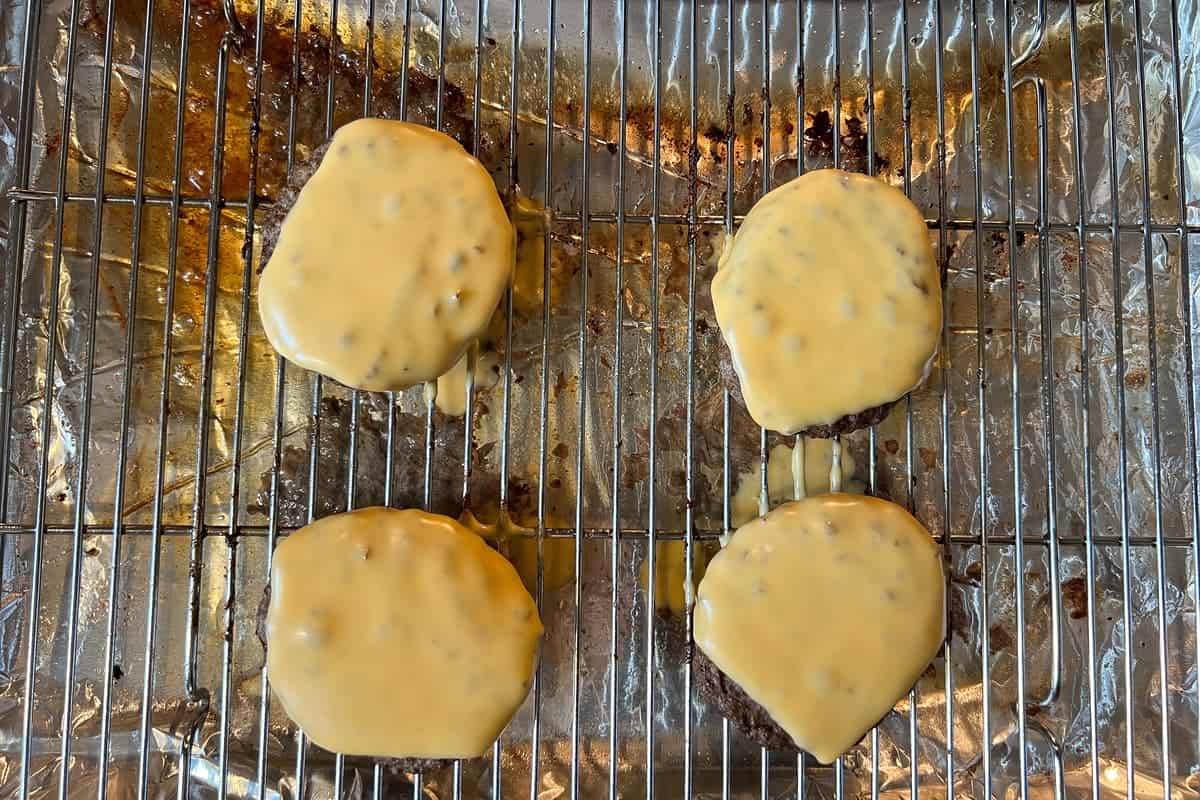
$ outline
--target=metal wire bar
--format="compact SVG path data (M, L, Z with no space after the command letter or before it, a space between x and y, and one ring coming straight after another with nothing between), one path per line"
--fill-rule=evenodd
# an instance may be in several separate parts
M655 690L656 682L655 643L657 583L658 579L656 529L657 523L658 413L659 361L659 226L657 220L660 211L662 126L661 71L662 10L660 0L655 0L653 10L653 26L651 63L653 90L653 129L651 195L652 218L651 223L649 367L648 478L647 531L646 631L644 648L646 678L644 719L645 731L645 793L647 800L653 800L655 785Z
M173 337L174 285L177 272L176 249L172 245L168 255L168 293L164 315L164 347L160 387L154 495L151 530L151 549L148 582L147 624L141 705L138 731L140 747L136 790L139 800L145 797L148 765L149 720L151 707L153 668L152 659L155 639L161 545L161 501L164 476L167 427L169 412L169 379ZM139 119L139 159L136 173L135 196L144 189L144 146L150 88L149 81L153 36L154 0L148 0L145 13L143 51L146 55L146 70L143 78ZM131 275L138 271L139 265L142 217L140 204L136 204L131 249ZM171 232L173 244L177 244L179 215L176 211L171 218ZM177 113L177 147L182 139L182 111ZM131 383L131 375L126 371L126 387ZM123 402L128 405L131 396L126 392ZM136 296L131 296L131 308L135 308ZM186 63L181 62L181 70L186 70ZM177 102L182 103L182 92ZM128 410L123 407L123 417Z
M30 180L37 70L42 14L40 4L26 3L23 27L22 64L18 106L17 135L14 157L16 187L26 187ZM5 313L4 334L0 339L0 368L3 379L0 383L0 428L4 435L0 439L0 464L10 464L10 454L16 338L20 307L19 281L9 279L3 307ZM28 212L21 204L12 203L9 210L9 245L7 249L7 274L11 276L21 275ZM0 517L6 516L8 507L9 469L0 469ZM107 20L110 25L105 31L111 31L111 12ZM0 550L0 555L8 555L4 550Z
M200 370L199 405L196 423L195 481L191 515L193 530L190 541L188 580L188 610L185 637L184 692L188 702L197 709L181 739L180 763L189 764L195 734L209 708L210 692L198 683L198 651L201 580L204 567L203 550L206 511L210 426L213 386L213 370L221 220L219 211L215 210L209 214L206 259L205 287ZM217 145L213 149L210 171L210 194L214 207L218 205L224 173L226 111L226 97L233 39L227 32L221 39L218 49L213 140ZM179 771L179 791L182 797L189 793L190 768ZM160 487L155 494L156 523L161 521L162 493ZM152 644L148 635L147 652L147 690L150 685ZM148 611L148 626L153 629L154 617ZM168 317L164 324L173 327L173 320ZM166 413L162 421L165 436ZM165 457L165 450L160 453L160 461ZM157 594L157 583L152 590Z
M771 103L770 99L771 29L767 11L767 0L762 0L760 25L762 42L761 61L761 115L762 145L761 160L762 168L759 195L764 196L771 190ZM769 509L769 455L768 432L765 427L759 428L760 496L759 505L760 515ZM769 797L769 772L770 754L768 748L760 748L760 797L765 800ZM733 203L732 195L727 198L727 203ZM731 49L729 56L732 62L733 53Z
M842 165L841 143L842 129L842 99L841 76L842 0L834 0L831 4L832 8L833 28L833 59L832 104L833 108L832 121L833 126L832 137L832 149L833 167L838 170ZM836 796L841 797L840 789Z
M960 231L974 230L978 222L984 230L1008 231L1009 220L978 220L966 217L943 218L926 218L925 223L931 230L943 225L949 230ZM7 198L20 204L35 203L55 204L58 199L53 192L36 189L12 189L6 194ZM1190 235L1200 234L1200 224L1188 222L1150 222L1148 230L1156 234L1173 234L1181 232ZM211 210L214 204L206 197L184 196L178 201L181 208ZM688 214L660 213L656 218L660 226L687 226ZM135 204L135 196L122 193L105 194L103 202L115 206L131 206ZM145 206L170 206L172 201L169 195L147 193L140 203ZM229 210L245 210L249 199L242 197L222 197L219 207ZM68 193L62 200L67 204L94 205L96 201L92 195ZM1068 233L1075 230L1075 222L1051 220L1045 224L1048 231ZM701 214L695 219L698 225L721 225L725 219L723 215ZM1112 222L1086 222L1084 230L1094 233L1106 233L1112 230ZM626 212L626 223L649 225L653 217L649 214ZM591 212L590 221L600 223L615 223L616 212ZM556 211L558 222L580 222L580 214L566 209ZM1118 223L1118 231L1139 235L1143 229L1142 223ZM1039 231L1038 223L1018 220L1015 224L1018 232L1035 233ZM261 196L254 200L257 208L263 211L273 208L273 200ZM596 144L610 144L594 134L591 140ZM739 225L746 215L734 214L734 222ZM634 161L634 154L627 157Z
M322 377L318 374L313 377L311 401L308 425L309 466L307 471L306 522L310 523L314 520L317 486L317 457L319 449L320 421L320 400ZM297 93L300 85L300 37L293 37L292 59L293 77L292 90L289 96L289 176L292 170L297 135L296 118L298 107ZM303 800L307 789L307 769L308 741L303 729L299 727L295 741L295 769L298 798ZM303 12L301 0L295 0L293 15L293 25L298 29ZM325 130L327 137L332 126L331 109L327 103ZM334 79L331 72L328 80Z
M219 717L218 765L219 771L218 798L225 800L228 794L229 735L230 703L233 692L234 637L239 539L237 532L239 509L242 448L246 386L251 288L253 273L253 244L255 228L255 202L258 176L265 0L259 0L255 21L254 76L252 82L251 124L249 133L248 196L251 200L248 206L243 238L242 304L240 310L236 394L234 415L233 454L228 507L229 526L225 538L227 557L223 630L221 686ZM181 773L190 773L190 769L181 769ZM245 33L238 22L238 29Z
M726 23L725 76L726 110L724 232L727 237L734 234L734 146L736 135L733 123L733 110L735 101L734 46L734 25L733 0L726 0ZM723 391L723 533L726 538L732 534L731 518L732 508L731 486L733 478L731 460L731 393L726 387ZM722 718L722 800L729 800L731 793L731 758L730 749L731 727L728 718Z
M87 479L90 449L86 445L91 439L92 404L87 402L83 410L80 439L85 445L80 452L80 463L76 486L78 501L75 509L71 553L68 630L66 649L67 656L63 684L65 688L62 716L59 725L60 749L59 800L66 800L69 793L71 748L71 725L73 716L82 560L82 544L88 483ZM95 365L97 315L99 295L100 246L103 228L103 206L98 204L93 220L90 267L91 296L85 347L86 352L83 397L91 399ZM71 60L75 52L76 32L72 23L68 39L68 84L73 81ZM65 89L64 130L70 130L70 107L73 97L73 88ZM59 224L56 230L56 242L61 252L61 228L67 208L59 204ZM98 162L101 166L98 173L102 176L107 157L106 143L101 145ZM72 3L71 22L77 21L79 4ZM60 182L65 181L65 161L60 161L59 174ZM47 381L46 403L50 403L50 385ZM28 683L33 684L32 673L27 673ZM102 188L103 182L98 179L97 186Z
M1115 227L1111 229L1114 313L1114 349L1116 364L1116 388L1119 421L1117 430L1119 474L1122 581L1122 619L1124 638L1122 649L1122 678L1124 691L1126 782L1126 794L1131 797L1134 792L1134 768L1135 714L1131 689L1133 681L1132 646L1132 593L1130 577L1131 564L1128 486L1127 408L1124 379L1125 373L1124 312L1122 307L1124 299L1120 233ZM1117 175L1117 91L1114 63L1115 55L1112 27L1112 12L1110 0L1104 0L1104 29L1105 81L1109 122L1107 139L1110 174ZM1118 219L1120 207L1116 182L1110 181L1110 202L1114 225Z
M797 56L796 79L796 156L798 177L806 172L804 137L805 125L807 119L805 89L806 54L805 45L806 39L805 12L807 0L796 0L796 48ZM878 772L878 733L877 728L871 732L872 743L871 782L872 800L877 800ZM801 750L797 756L796 767L798 800L804 800L806 793L806 754ZM875 452L873 440L870 455L869 480L873 481L875 473L874 464ZM804 441L802 435L798 435L792 447L800 447ZM807 490L802 482L800 488ZM871 110L872 115L874 111L872 103Z
M903 169L902 184L905 196L912 200L912 96L910 86L909 26L908 3L902 2L900 8L901 113ZM905 399L905 486L907 510L915 515L915 487L912 398L909 394ZM919 796L919 781L917 749L918 736L917 721L917 686L913 685L908 694L909 772L909 790L914 800ZM875 152L869 146L866 156L870 172L874 171Z
M579 320L577 436L575 467L576 481L573 540L573 564L576 580L574 584L573 613L570 768L570 788L572 800L578 800L580 793L579 761L581 673L581 652L583 640L583 587L579 576L583 575L584 482L583 478L586 461L586 437L588 391L587 369L588 339L590 226L589 221L591 182L592 38L592 1L587 0L584 10L583 29L583 137L580 162L581 176L580 281Z
M979 546L982 540L977 535L932 533L934 542ZM270 538L271 525L244 524L237 526L237 535L242 538L251 537ZM154 532L152 526L146 523L123 523L119 525L122 536L150 536ZM159 535L174 538L189 536L194 528L190 525L169 524L160 526ZM559 527L547 526L543 535L549 539L574 539L576 529L572 527ZM3 524L0 528L1 534L33 536L37 530L33 525ZM607 527L585 527L580 531L586 540L609 540L612 531ZM683 529L669 530L660 527L655 533L659 542L686 540L687 532ZM45 536L69 537L73 535L73 526L65 524L43 525ZM694 538L700 541L717 541L723 536L723 530L698 528L693 531ZM632 541L642 541L648 537L648 529L622 526L622 537ZM1193 543L1192 536L1165 536L1162 543L1169 547L1190 547ZM1136 547L1153 546L1158 542L1153 535L1131 535L1128 540ZM1101 546L1120 545L1123 540L1119 535L1098 535L1092 538L1094 543ZM111 527L107 525L84 525L85 536L111 535ZM204 525L205 537L222 536L228 529L228 525L212 523ZM1024 537L1026 545L1045 546L1049 544L1049 536L1027 533ZM1012 535L990 534L989 540L993 545L1010 546L1016 541ZM1087 544L1087 539L1082 537L1060 538L1059 544ZM298 528L277 526L277 535L286 536ZM513 538L534 538L536 533L513 531Z
M684 750L683 797L693 797L693 649L694 634L693 619L695 576L694 572L695 528L696 483L694 474L695 458L696 318L697 253L696 248L697 227L694 220L697 212L697 158L698 152L697 53L698 13L696 0L689 0L688 80L689 102L688 132L688 215L691 220L688 227L687 340L684 464L685 476L684 547L685 597L685 640L687 649L684 682Z
M980 604L983 621L981 628L981 680L983 697L981 710L983 789L986 796L991 796L992 789L991 664L991 646L990 594L987 582L989 574L989 528L986 498L989 491L987 437L986 433L987 407L986 389L987 377L985 326L985 306L986 284L983 277L983 233L982 168L981 113L978 10L976 0L969 0L971 53L970 62L972 105L975 228L974 233L974 265L976 281L976 350L978 425L978 449L980 532L980 558L982 581L980 596Z
M266 580L269 584L279 532L279 504L286 381L286 360L276 354L275 397L272 436L272 467L269 487L267 541L267 553L264 566ZM261 677L258 742L258 760L256 772L259 800L264 800L267 769L267 735L270 716L270 696L267 665L264 661ZM286 165L286 175L290 180L295 164L295 152L297 112L297 88L299 84L299 37L292 36L290 90L288 98ZM304 733L301 729L297 734L296 754L298 794L303 794ZM264 7L260 4L255 28L261 41L264 12ZM301 13L300 0L296 0L292 10L293 25L297 25ZM389 494L391 473L389 461L388 473L385 479L385 497Z
M1013 332L1009 348L1012 432L1014 528L1013 574L1015 579L1016 649L1016 712L1018 720L1017 740L1017 758L1019 767L1018 790L1021 800L1028 800L1028 752L1026 734L1025 616L1025 557L1023 545L1023 513L1019 489L1022 485L1022 408L1019 389L1020 373L1017 341L1020 322L1015 229L1016 209L1015 173L1016 149L1013 119L1012 14L1010 0L1003 1L1004 102L1007 134L1006 146L1008 222L1007 255L1009 270L1010 325Z
M478 361L479 346L475 344L469 347L465 393L463 461L463 480L461 490L461 501L465 509L469 504L473 458L473 421L475 410L475 371ZM473 44L473 69L472 134L471 153L477 158L480 154L481 57L484 11L483 0L477 0L475 10L475 26ZM462 761L455 759L452 770L452 797L456 800L462 798ZM374 797L382 798L382 766L377 762L374 767ZM375 0L370 0L370 24L367 43L369 51L373 45ZM396 410L394 399L390 399L389 424L394 424ZM389 430L388 448L389 476L391 471L390 462L393 453L391 434ZM373 74L373 62L369 56L367 62L368 77ZM369 103L371 94L368 89L366 98ZM441 19L445 19L445 9Z
M106 641L103 676L112 675L115 661L118 600L122 560L120 512L124 504L125 480L128 451L128 438L122 435L117 451L114 493L114 517L112 533L109 592L107 598ZM112 62L115 19L114 4L110 4L106 13L102 113L102 130L107 131L111 102ZM131 315L126 334L124 364L125 381L123 385L119 429L123 435L129 428L132 382L130 378L136 330L136 315ZM112 719L112 681L105 680L101 705L99 764L102 770L107 770ZM136 308L138 281L137 258L141 213L140 204L134 210L133 234L131 244L130 279L127 308ZM176 111L176 132L182 128L183 98L186 85L186 67L189 45L187 24L181 30L178 93ZM172 205L169 257L167 309L173 308L173 261L177 239L178 208ZM106 161L100 158L96 190L98 201L102 199ZM174 162L178 176L182 155L182 137L176 136ZM108 791L107 780L101 780L97 788L99 800L105 800ZM145 187L139 171L135 184L135 194ZM150 56L147 50L146 69L149 74ZM173 194L179 190L177 181L173 186ZM106 142L100 152L108 152ZM184 9L188 9L189 1L185 0ZM143 115L138 122L144 127ZM164 360L170 351L164 349ZM3 439L9 439L7 430Z
M1152 238L1149 230L1151 214L1150 197L1150 162L1144 42L1141 0L1133 0L1136 63L1136 82L1139 105L1140 160L1142 172L1141 190L1142 264L1144 270L1147 314L1147 340L1149 367L1151 430L1151 475L1156 546L1155 551L1158 669L1162 791L1164 800L1170 800L1171 794L1168 651L1167 630L1165 549L1161 543L1164 534L1162 520L1162 443L1158 370L1157 316ZM1132 630L1126 628L1127 649ZM1134 772L1134 766L1131 760L1127 765L1127 771ZM1126 694L1132 694L1132 686L1126 686ZM1185 184L1181 183L1178 190L1185 192Z
M37 496L35 508L35 530L28 602L27 642L22 703L22 737L25 742L31 740L38 656L38 630L42 588L42 569L44 546L44 526L47 502L46 494L43 490ZM44 404L39 433L42 446L37 469L39 486L45 486L48 478L51 422L50 410L53 398L56 362L55 355L58 344L61 274L65 209L60 201L56 205L57 212L54 227L47 326L48 334ZM75 25L68 37L69 47L67 58L62 123L63 136L69 136L74 95L75 71ZM20 798L28 797L32 752L30 747L23 747L20 765ZM56 195L60 198L65 195L67 175L67 148L60 148ZM72 21L78 19L79 2L73 2L70 13ZM63 707L69 709L72 692L69 682ZM78 561L76 557L73 573L77 573Z
M512 392L513 298L513 289L510 283L505 292L505 351L503 377L503 389L498 500L501 515L507 514L508 508L509 453ZM519 130L517 122L518 95L518 83L520 71L520 50L523 36L522 23L523 3L519 0L514 4L513 17L511 60L512 60L509 107L513 111L509 116L509 129L508 172L510 196L518 190L517 158L519 142ZM492 749L492 799L499 800L501 794L501 737L497 737ZM406 25L406 42L409 33Z
M609 675L610 687L608 702L609 742L608 787L610 800L618 798L617 762L620 744L617 703L619 692L619 620L621 523L620 510L620 472L623 441L622 426L622 344L624 300L623 296L625 259L626 165L628 111L628 61L629 37L628 0L620 0L618 11L620 22L620 39L618 45L619 99L616 207L616 245L614 301L614 334L612 396L611 538L610 559L611 598Z
M1097 648L1096 639L1096 549L1094 541L1091 472L1091 416L1090 412L1091 332L1089 293L1089 266L1087 254L1087 237L1084 226L1087 213L1087 193L1083 191L1083 141L1079 123L1082 113L1079 85L1079 51L1077 10L1073 5L1070 9L1070 53L1072 81L1072 111L1076 123L1073 127L1074 161L1077 213L1076 236L1080 269L1080 316L1081 388L1081 414L1083 438L1083 470L1085 547L1085 571L1087 586L1087 652L1090 777L1092 797L1097 798L1100 792L1100 778L1098 756L1097 684L1096 673Z
M538 413L539 435L536 544L537 556L534 597L539 616L543 615L544 591L546 500L545 489L548 481L547 464L549 450L548 419L550 400L550 338L552 287L551 266L551 233L554 221L553 164L554 121L557 15L557 3L550 2L547 14L546 91L543 168L545 175L543 205L545 219L542 232L542 288L541 382ZM531 742L529 790L530 800L537 800L540 774L540 746L543 662L539 659L532 686L533 719L530 737Z
M1184 111L1181 58L1183 45L1180 26L1178 0L1171 0L1170 7L1172 72L1171 77L1172 99L1175 113L1174 140L1177 158L1177 214L1180 225L1178 233L1181 263L1187 263L1189 256L1189 238L1186 230L1188 171L1183 127ZM1189 391L1185 393L1186 427L1186 448L1190 478L1190 496L1192 539L1192 564L1200 564L1200 462L1197 444L1197 423L1194 393ZM1185 333L1183 338L1185 386L1195 386L1195 364L1192 340L1194 333L1191 311L1191 282L1189 269L1181 269L1180 304L1184 321ZM1200 570L1194 570L1192 591L1195 603L1200 607ZM1200 632L1200 615L1195 615L1195 629ZM1200 699L1200 681L1195 690ZM1200 729L1200 718L1196 725Z

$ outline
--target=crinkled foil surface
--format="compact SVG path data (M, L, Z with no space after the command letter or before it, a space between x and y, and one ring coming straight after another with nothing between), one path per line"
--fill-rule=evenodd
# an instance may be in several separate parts
M539 589L547 635L538 685L490 757L422 776L425 795L636 796L826 796L834 795L1017 796L1023 748L1030 795L1195 796L1198 759L1195 450L1188 418L1200 270L1200 210L1200 8L1178 0L1178 47L1167 1L1111 3L1106 51L1105 4L1077 4L1074 43L1069 5L1049 2L1041 35L1034 2L1012 4L1013 91L1006 105L1004 7L988 0L898 3L756 2L623 2L559 3L552 21L545 0L483 3L477 84L475 2L354 0L286 3L191 1L185 41L181 1L51 0L39 4L29 189L6 226L4 356L13 364L0 622L0 791L17 797L26 756L31 797L147 796L316 796L408 793L413 776L385 774L303 743L277 703L263 700L262 649L254 631L273 534L355 503L424 504L453 515L464 509L464 421L434 414L429 440L422 392L357 396L294 368L281 371L257 321L250 185L261 216L299 160L338 125L367 112L437 123L439 50L445 55L442 126L476 150L508 197L520 192L552 212L525 214L519 285L485 345L500 365L474 396L466 505L482 514L500 504L545 537L511 541L509 553ZM834 768L760 752L688 691L687 630L677 610L648 610L644 568L652 529L664 582L692 512L695 551L715 547L725 497L760 460L760 434L734 400L726 428L720 342L708 290L727 205L742 215L766 186L833 160L835 146L843 164L906 187L927 216L946 273L947 335L930 380L876 430L846 437L857 482L910 507L945 544L949 577L948 646L908 698ZM13 188L26 0L0 6L0 188ZM364 54L370 7L375 11L370 71ZM553 91L546 77L553 34Z

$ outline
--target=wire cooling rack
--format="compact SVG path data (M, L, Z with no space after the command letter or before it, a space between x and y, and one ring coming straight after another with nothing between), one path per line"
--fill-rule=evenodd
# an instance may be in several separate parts
M28 2L0 12L10 68L0 73L8 162L0 423L3 566L0 782L10 796L641 796L1187 796L1196 794L1198 526L1193 314L1200 270L1196 111L1197 7L1189 0L1080 3L635 0L435 0ZM944 545L949 577L946 649L911 694L857 747L832 766L754 748L695 695L688 660L691 621L647 589L647 575L693 581L720 533L738 523L735 494L786 440L755 429L726 388L707 286L721 241L761 194L800 171L823 165L870 172L904 189L924 212L946 279L946 334L933 376L878 428L843 439L860 485L912 508ZM317 515L374 503L458 511L504 508L531 528L513 550L548 622L544 657L531 696L488 757L426 775L402 775L312 746L271 700L254 627L276 540ZM344 121L375 113L444 128L485 161L508 200L526 196L518 279L489 335L498 368L475 377L465 418L443 417L417 390L388 397L348 391L279 361L264 341L255 310L256 228L294 165Z

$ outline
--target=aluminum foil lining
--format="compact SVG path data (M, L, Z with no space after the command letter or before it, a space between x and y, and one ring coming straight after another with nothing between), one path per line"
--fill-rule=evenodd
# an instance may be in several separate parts
M636 2L559 3L552 21L546 0L487 4L477 44L476 3L385 0L310 3L191 1L185 51L178 0L141 4L54 0L40 8L29 198L1 226L24 217L24 240L7 239L3 295L17 300L2 348L13 364L0 641L0 787L15 793L28 754L30 796L93 796L102 774L112 796L313 796L407 791L412 779L348 758L339 774L332 756L302 742L277 703L263 702L262 650L254 632L273 534L350 505L390 502L458 514L464 507L464 421L434 413L428 439L423 394L359 395L276 362L253 306L257 249L246 207L252 181L258 221L299 160L339 124L367 113L438 123L477 151L503 192L551 209L521 218L523 279L484 344L499 366L475 393L465 505L482 514L500 507L546 536L510 542L509 553L537 587L548 633L538 686L489 758L422 776L423 794L629 795L655 793L730 797L855 794L1005 795L1018 789L1023 744L1028 793L1109 794L1163 795L1165 755L1172 796L1195 795L1197 756L1195 454L1188 422L1200 257L1200 189L1196 0L1110 4L1107 51L1104 4L1083 4L1063 4L1012 3L1013 92L1006 106L1004 4L952 2L800 3ZM834 160L905 187L926 214L946 273L947 338L929 379L876 430L845 437L857 484L909 506L945 543L950 579L947 651L895 711L835 768L761 752L732 730L725 773L721 719L687 688L687 632L677 610L648 607L644 566L652 528L660 567L678 561L690 510L696 554L716 546L726 495L760 463L760 434L735 401L725 428L721 346L708 291L729 203L736 222L765 188ZM0 7L0 188L13 188L24 5ZM28 672L33 580L41 587ZM57 213L52 198L60 184L72 199Z

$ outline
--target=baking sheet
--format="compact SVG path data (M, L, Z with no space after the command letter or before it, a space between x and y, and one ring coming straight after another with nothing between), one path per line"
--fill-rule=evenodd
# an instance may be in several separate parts
M984 796L983 667L988 663L991 791L1016 791L1017 750L1015 531L1023 532L1028 769L1030 794L1052 794L1056 748L1070 795L1090 793L1094 765L1102 793L1163 793L1156 530L1166 539L1162 588L1172 792L1193 795L1198 742L1193 477L1187 417L1189 315L1196 319L1200 241L1179 235L1178 118L1185 138L1187 224L1200 224L1195 2L1180 0L1183 115L1174 104L1170 4L1141 3L1149 163L1142 163L1134 4L1112 7L1115 129L1109 123L1102 5L1078 5L1080 120L1073 119L1068 5L1049 3L1044 36L1013 94L1013 212L1022 224L1039 221L1039 122L1034 77L1046 88L1046 234L1024 229L1009 242L1001 5L978 4L978 96L972 91L969 4L941 4L946 175L939 174L934 3L909 3L905 31L895 2L866 6L842 4L836 66L833 5L697 3L694 36L689 3L662 2L657 250L654 241L654 4L593 2L589 174L582 174L584 16L572 3L556 9L554 133L546 137L548 8L528 0L518 23L516 151L509 149L514 25L510 3L486 3L478 151L500 185L549 207L551 328L543 330L536 226L527 259L532 290L515 294L511 347L495 336L510 378L476 395L468 505L483 510L504 500L515 516L544 523L542 611L548 630L539 687L503 736L498 779L488 759L463 765L464 794L571 792L573 717L577 722L579 795L642 794L650 761L659 796L680 796L688 763L697 796L722 794L721 720L685 692L686 638L678 613L648 614L641 572L650 525L663 540L679 539L685 520L689 240L695 242L694 509L698 538L708 543L721 530L724 426L719 339L706 286L724 233L727 171L732 163L733 213L744 214L769 180L831 163L833 96L840 97L845 166L865 170L871 148L882 177L909 189L926 216L958 221L930 232L947 267L948 345L928 384L876 431L874 489L910 507L949 544L950 649L907 701L842 762L843 791ZM0 786L12 793L20 780L29 589L40 578L29 789L36 796L96 792L104 687L111 685L108 791L158 794L291 796L297 792L295 732L277 704L269 704L266 759L259 759L262 654L253 620L266 577L271 515L282 530L353 503L423 503L426 419L419 390L389 400L322 384L312 476L314 379L291 368L277 396L277 364L244 292L256 282L243 257L255 70L255 4L230 3L246 34L233 39L219 5L191 3L177 227L170 211L181 44L180 8L157 3L147 68L143 6L116 2L104 191L113 199L134 195L143 79L149 77L140 220L129 202L67 203L56 265L54 204L29 201L21 261L15 287L13 411L0 620ZM257 192L268 203L286 177L290 126L298 159L324 138L331 66L334 126L364 113L366 2L339 3L335 53L329 53L329 6L265 3ZM371 112L435 122L438 37L445 31L445 127L473 139L475 3L451 3L439 27L440 2L376 2ZM71 4L42 8L31 189L55 191L64 147L67 193L93 195L98 170L106 4L78 3L72 127L62 132ZM451 514L462 509L464 424L434 417L431 507ZM23 5L0 8L5 50L0 78L0 146L14 152ZM735 731L730 738L730 795L760 795L761 754ZM759 433L734 403L729 436L732 486L758 462ZM1088 667L1084 473L1095 537L1095 661ZM579 483L583 527L577 712L575 716L573 531ZM225 109L221 196L229 202L214 219L202 203L212 191L216 110ZM306 749L305 791L317 798L333 792L333 758ZM797 793L795 758L770 756L766 794L779 798ZM46 452L46 533L39 571L31 562L41 454ZM1038 40L1034 4L1015 3L1013 51ZM1120 225L1142 223L1144 187L1154 229L1146 261L1138 228L1108 233L1115 195ZM1061 691L1043 707L1053 674L1051 613L1061 609ZM847 438L861 484L871 482L871 442L865 431ZM805 792L834 795L838 772L808 764ZM348 762L343 788L356 795L372 792L371 768ZM113 535L120 442L125 441L119 553ZM1086 265L1077 256L1078 187L1086 202ZM697 107L697 181L688 182L692 97ZM585 254L578 216L588 193L587 297L580 293ZM626 60L626 151L620 151L621 49ZM1150 363L1147 275L1153 276L1156 362ZM449 795L453 775L428 774L422 792ZM1097 754L1091 757L1088 682L1095 678ZM1075 187L1074 125L1082 131L1083 186ZM64 771L58 730L66 707L72 741ZM865 130L868 62L872 73L873 142ZM108 670L109 595L115 596L113 668ZM76 554L69 531L78 511L87 527ZM700 221L691 240L685 223L693 190ZM615 515L622 529L613 576L610 529ZM1090 320L1087 364L1080 351L1083 304ZM658 335L657 384L651 386L650 336ZM1044 542L1051 518L1060 544L1057 560ZM1083 378L1088 378L1090 437L1083 430ZM14 181L11 157L0 160L0 187ZM124 437L119 416L128 380L131 403ZM406 791L406 776L385 776L385 791ZM406 80L403 20L413 20ZM947 776L948 720L953 724L953 775ZM47 358L54 362L51 402L45 403ZM797 119L797 78L802 72L804 121ZM619 238L614 216L620 202L629 216ZM135 303L128 302L134 257L139 274ZM645 753L648 700L655 752ZM588 345L579 361L580 303ZM76 581L78 636L69 639ZM974 167L976 113L982 174ZM986 226L976 235L975 193ZM1125 399L1124 462L1118 436ZM906 104L912 147L905 159Z

